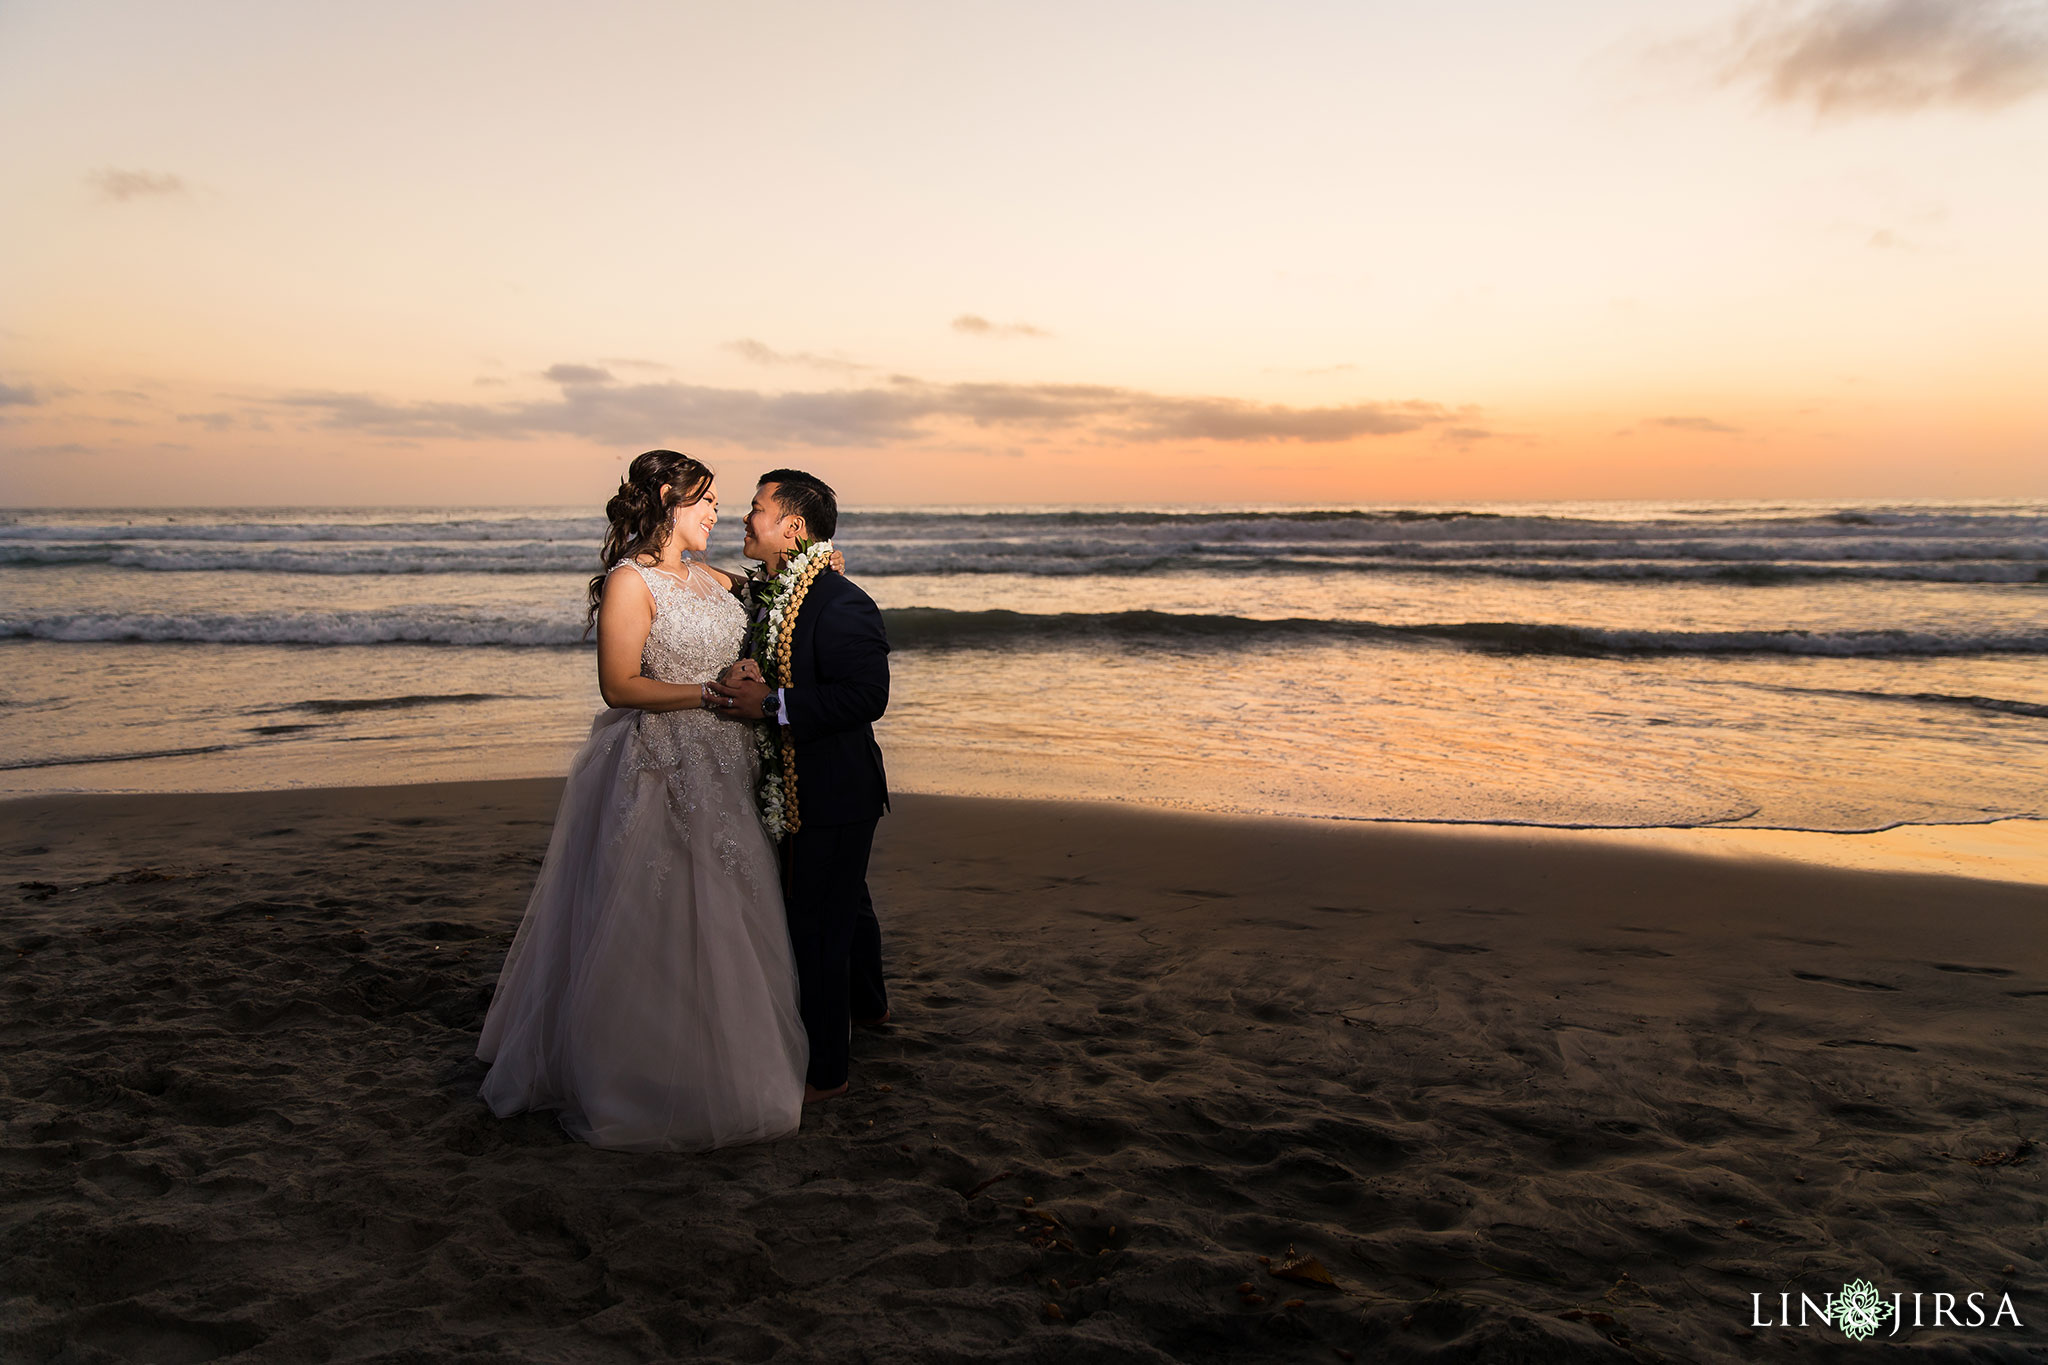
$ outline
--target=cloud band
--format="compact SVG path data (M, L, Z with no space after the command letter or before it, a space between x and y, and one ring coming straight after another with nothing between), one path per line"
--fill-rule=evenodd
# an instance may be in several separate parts
M701 439L758 447L876 445L917 441L945 424L1037 431L1078 431L1131 442L1192 441L1334 443L1362 437L1395 435L1447 422L1460 414L1442 405L1423 402L1369 403L1323 407L1289 407L1218 397L1182 397L1100 385L978 383L934 384L899 376L885 385L854 389L772 393L669 382L620 385L585 376L604 373L586 366L557 365L547 373L562 385L558 399L504 404L439 402L393 403L362 393L310 392L278 400L284 405L314 414L322 426L407 438L516 439L559 433L618 445L647 441L656 432L689 431Z

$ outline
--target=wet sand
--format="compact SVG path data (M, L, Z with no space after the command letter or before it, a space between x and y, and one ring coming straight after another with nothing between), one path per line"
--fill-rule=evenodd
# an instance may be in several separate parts
M2048 1054L2048 891L2037 885L1630 846L1591 835L1241 819L1108 806L905 796L882 825L871 877L886 932L896 1021L857 1036L852 1094L815 1110L794 1139L700 1156L614 1154L573 1143L545 1113L496 1120L476 1097L475 1035L547 836L558 783L538 781L227 795L43 798L4 805L4 1273L6 1361L1290 1360L1515 1361L1833 1359L1844 1339L1830 1328L1751 1328L1753 1294L1820 1297L1861 1276L1885 1291L2012 1294L2024 1328L1908 1328L1886 1338L1925 1359L2042 1359ZM1327 1269L1329 1287L1275 1277L1291 1249Z

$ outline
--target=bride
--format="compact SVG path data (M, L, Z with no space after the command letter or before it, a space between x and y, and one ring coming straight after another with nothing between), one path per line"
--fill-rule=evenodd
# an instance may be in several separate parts
M548 850L483 1024L477 1055L492 1066L479 1092L497 1115L554 1108L568 1133L595 1146L627 1150L699 1150L787 1135L799 1127L808 1054L775 856L754 802L757 766L750 729L714 715L705 684L738 658L748 618L726 575L683 553L705 550L718 508L710 469L688 456L658 449L638 456L608 507L607 570L591 580L589 613L597 628L600 690L606 705L571 765Z

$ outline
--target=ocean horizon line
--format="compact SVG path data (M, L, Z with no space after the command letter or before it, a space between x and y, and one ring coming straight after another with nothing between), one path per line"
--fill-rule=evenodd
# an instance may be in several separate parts
M1963 498L1931 495L1891 496L1858 494L1779 497L1691 496L1653 497L1465 498L1269 500L1080 500L1053 502L964 501L844 503L840 515L928 514L933 515L1107 513L1201 514L1206 512L1295 514L1304 512L1447 511L1508 508L1641 507L1766 510L1775 507L1798 511L1835 506L1847 508L1934 507L1985 509L2048 509L2048 492ZM128 503L29 504L0 503L0 516L87 514L165 515L246 512L270 515L294 512L374 513L479 512L569 512L602 517L602 501L594 496L590 503L550 501L518 502L203 502L140 506Z

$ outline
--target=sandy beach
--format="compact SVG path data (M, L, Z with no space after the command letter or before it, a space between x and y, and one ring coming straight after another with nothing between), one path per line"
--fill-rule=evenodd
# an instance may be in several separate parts
M2048 1064L2048 887L1633 845L1582 834L1223 818L1115 806L904 796L881 826L871 878L887 938L896 1022L856 1037L852 1094L815 1110L794 1139L700 1156L633 1156L580 1146L543 1113L499 1121L479 1101L475 1036L546 839L559 784L531 781L203 796L47 797L5 805L4 1328L7 1361L1339 1361L1832 1360L1846 1344L1831 1328L1752 1327L1753 1295L1820 1298L1859 1276L1890 1292L2011 1295L2024 1327L1909 1327L1886 1339L1928 1361L2048 1359L2042 1241ZM1330 1285L1277 1277L1292 1252L1326 1269Z

